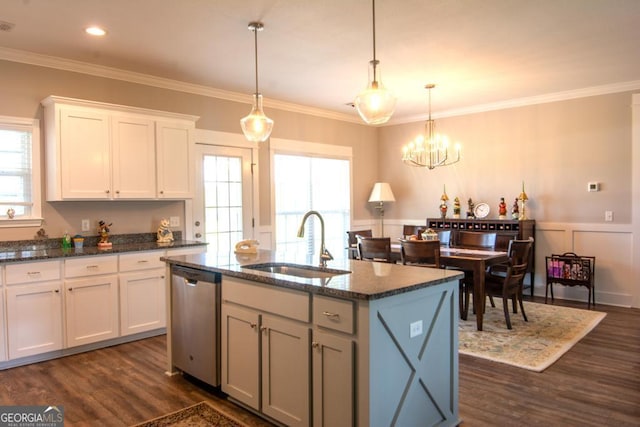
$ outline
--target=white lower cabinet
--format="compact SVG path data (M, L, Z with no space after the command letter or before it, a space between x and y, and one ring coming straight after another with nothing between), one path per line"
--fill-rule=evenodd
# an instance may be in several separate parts
M84 257L65 260L65 275L66 341L66 348L98 342L119 336L117 255L108 255L106 256Z
M63 345L62 319L61 272L61 263L57 261L47 261L43 262L21 263L6 266L6 276L7 346L9 359L14 359L62 349Z
M120 330L122 336L143 332L166 327L166 313L165 270L163 268L120 274Z
M314 331L312 344L313 426L320 426L345 427L354 425L354 342L350 339L324 332Z
M4 289L0 286L0 362L6 361L7 359L6 337L5 318ZM2 268L0 268L0 281L3 274Z
M271 289L240 280L226 280L229 292L225 292L225 280L223 280L222 323L222 390L236 400L288 426L310 426L310 326L308 322L309 297L306 293ZM237 305L232 302L241 300L250 307ZM285 302L294 302L293 306ZM300 321L306 317L307 321Z

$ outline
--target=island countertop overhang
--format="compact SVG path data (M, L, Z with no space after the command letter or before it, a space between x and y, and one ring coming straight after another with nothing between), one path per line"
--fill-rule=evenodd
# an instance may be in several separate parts
M188 267L280 287L300 290L323 295L362 300L374 300L447 282L461 279L464 275L459 271L346 259L331 260L326 267L330 270L345 270L351 273L337 275L327 278L307 278L255 270L246 267L251 265L277 262L312 267L316 266L317 256L302 255L260 249L257 254L225 253L208 252L203 254L161 257L167 264Z

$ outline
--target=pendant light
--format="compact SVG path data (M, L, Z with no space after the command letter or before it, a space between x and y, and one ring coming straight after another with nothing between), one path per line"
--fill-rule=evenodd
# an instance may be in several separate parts
M262 96L259 92L258 87L258 60L257 37L257 32L263 30L264 26L261 22L249 22L248 29L254 32L255 50L255 92L253 95L253 106L250 114L240 120L241 127L246 139L252 142L263 142L268 139L272 131L274 122L264 114L262 107Z
M382 124L387 122L390 118L394 111L396 103L396 99L392 92L385 88L380 79L379 62L376 58L375 19L375 0L372 0L373 18L373 59L370 63L369 72L369 82L367 87L356 96L354 104L361 118L368 124Z

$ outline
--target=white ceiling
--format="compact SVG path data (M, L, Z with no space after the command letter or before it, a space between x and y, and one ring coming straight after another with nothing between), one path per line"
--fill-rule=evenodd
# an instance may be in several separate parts
M254 39L246 24L259 19L266 29L258 34L260 92L264 95L267 115L269 105L295 105L331 111L357 120L355 110L347 105L367 83L368 62L372 59L372 2L368 0L1 0L0 20L16 25L9 31L0 31L0 58L24 51L161 77L246 95L247 103L254 90ZM432 95L434 116L529 101L640 88L640 0L376 0L376 40L383 81L399 97L393 123L424 118L427 108L426 82L438 84ZM109 35L98 40L84 34L83 29L92 23L105 26Z

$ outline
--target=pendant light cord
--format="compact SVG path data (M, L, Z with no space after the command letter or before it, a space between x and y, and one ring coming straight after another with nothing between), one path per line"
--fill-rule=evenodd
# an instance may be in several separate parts
M372 81L373 83L377 83L376 78L377 58L376 60L376 29L375 6L375 0L372 0L372 7L373 29L373 62L372 60L373 72Z
M255 78L256 88L255 93L257 97L259 93L258 90L258 60L257 35L258 29L257 27L253 29L254 35L255 60Z

